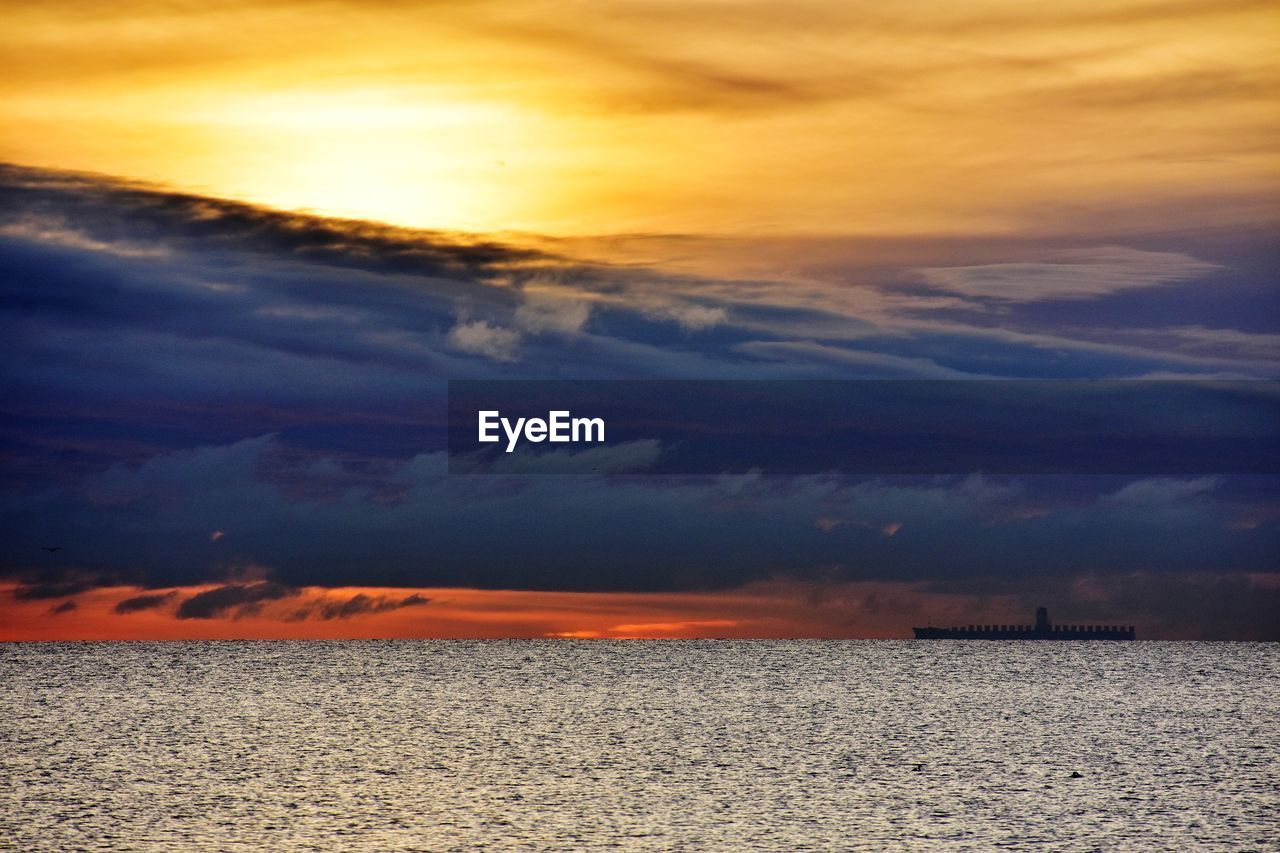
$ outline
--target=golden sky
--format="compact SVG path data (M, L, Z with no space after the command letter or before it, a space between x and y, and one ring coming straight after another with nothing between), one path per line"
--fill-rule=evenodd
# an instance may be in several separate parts
M618 233L849 234L1006 233L1111 220L1120 228L1212 218L1217 224L1256 223L1275 215L1280 84L1280 4L1253 0L1155 0L1058 4L933 0L886 3L501 0L494 2L57 2L7 2L0 44L0 160L133 177L220 196L425 227L486 231L516 230L568 236Z

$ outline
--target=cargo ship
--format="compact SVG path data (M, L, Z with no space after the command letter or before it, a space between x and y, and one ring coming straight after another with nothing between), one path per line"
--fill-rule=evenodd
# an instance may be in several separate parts
M1078 641L1101 640L1131 641L1136 639L1134 626L1096 625L1054 625L1049 618L1047 608L1039 607L1036 611L1034 625L971 625L946 628L913 627L915 638L929 640L956 639L1000 640L1063 640Z

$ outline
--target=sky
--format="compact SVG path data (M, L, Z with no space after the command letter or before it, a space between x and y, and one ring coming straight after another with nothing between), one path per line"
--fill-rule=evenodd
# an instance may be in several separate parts
M997 477L974 472L915 477L720 475L634 476L652 449L609 449L583 477L450 475L444 445L447 379L1200 379L1255 381L1280 379L1280 302L1276 297L1280 64L1272 56L1280 20L1272 3L1192 1L1033 7L1023 3L287 3L11 3L0 41L0 352L4 362L0 449L0 640L285 637L904 637L918 624L1026 623L1039 603L1066 622L1135 624L1141 638L1280 640L1280 510L1274 477L1237 475Z
M1018 2L778 3L660 0L437 2L104 2L8 3L0 64L0 103L8 124L0 158L24 164L142 178L222 197L419 227L579 236L624 233L962 235L1091 230L1104 218L1112 230L1202 224L1210 210L1225 223L1269 217L1275 211L1276 42L1280 17L1266 0L1174 0L1032 4Z

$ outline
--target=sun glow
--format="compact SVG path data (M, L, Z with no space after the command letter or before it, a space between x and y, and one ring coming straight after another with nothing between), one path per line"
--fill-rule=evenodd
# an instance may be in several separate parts
M519 218L527 200L511 172L520 167L539 130L537 117L508 104L447 100L430 91L364 89L352 91L285 91L215 102L183 114L182 121L207 129L224 150L242 152L243 156L217 164L218 174L205 177L223 193L275 206L347 217L375 219L410 226L484 231Z
M1069 8L976 0L961 8L935 0L904 3L887 16L882 4L808 3L794 10L767 3L718 4L595 3L589 14L538 0L503 0L482 4L227 2L207 6L88 0L54 4L18 0L0 32L0 160L141 179L217 196L424 227L577 236L607 234L838 234L1003 233L1044 228L1046 199L1055 229L1121 227L1120 216L1172 227L1211 214L1222 226L1272 217L1280 167L1275 156L1277 71L1272 57L1280 17L1254 0L1176 4L1082 2Z

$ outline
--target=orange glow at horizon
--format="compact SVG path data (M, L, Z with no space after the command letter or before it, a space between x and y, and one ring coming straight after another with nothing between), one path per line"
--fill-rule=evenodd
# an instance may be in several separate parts
M129 640L350 639L896 639L909 637L911 626L1004 623L1027 618L1036 602L1017 594L995 595L938 590L933 584L902 581L817 582L778 578L717 591L603 592L492 590L469 588L284 587L258 579L154 589L129 586L97 587L53 598L30 598L18 581L0 581L0 642ZM1191 635L1181 615L1130 612L1120 618L1107 608L1117 582L1145 587L1170 580L1137 573L1126 578L1079 576L1049 598L1073 600L1080 621L1121 621L1137 625L1141 639L1237 638L1231 623L1199 626L1200 635ZM227 586L273 588L277 596L221 609L209 618L177 618L184 603L199 595L226 590ZM1235 575L1233 581L1261 591L1280 588L1280 573ZM1204 583L1202 574L1178 576L1178 583ZM1091 604L1105 609L1094 617L1087 614Z
M1136 221L1173 226L1212 213L1218 225L1253 223L1276 215L1280 78L1273 55L1280 19L1271 4L1247 0L1169 4L1088 2L1065 8L992 0L955 5L929 0L883 6L818 0L801 4L682 4L605 0L586 15L540 0L455 5L237 0L211 6L80 0L56 4L20 0L9 5L0 45L1 160L138 178L216 196L418 227L576 236L609 233L1005 233L1045 227L1094 227L1101 211L1114 228Z
M301 588L284 598L257 603L241 611L231 607L214 618L176 618L181 602L220 585L157 589L123 586L89 589L69 599L15 599L16 584L0 585L0 641L65 640L499 638L572 638L635 639L670 638L903 637L918 607L965 619L967 603L953 597L921 593L913 584L877 582L843 584L826 590L819 605L811 585L778 581L758 583L727 591L642 593L487 590L464 588ZM318 618L324 605L338 605L360 595L376 602L398 602L416 594L427 603L342 618ZM116 605L139 596L161 597L159 605L120 613ZM863 612L862 604L869 600L877 603L873 612Z

